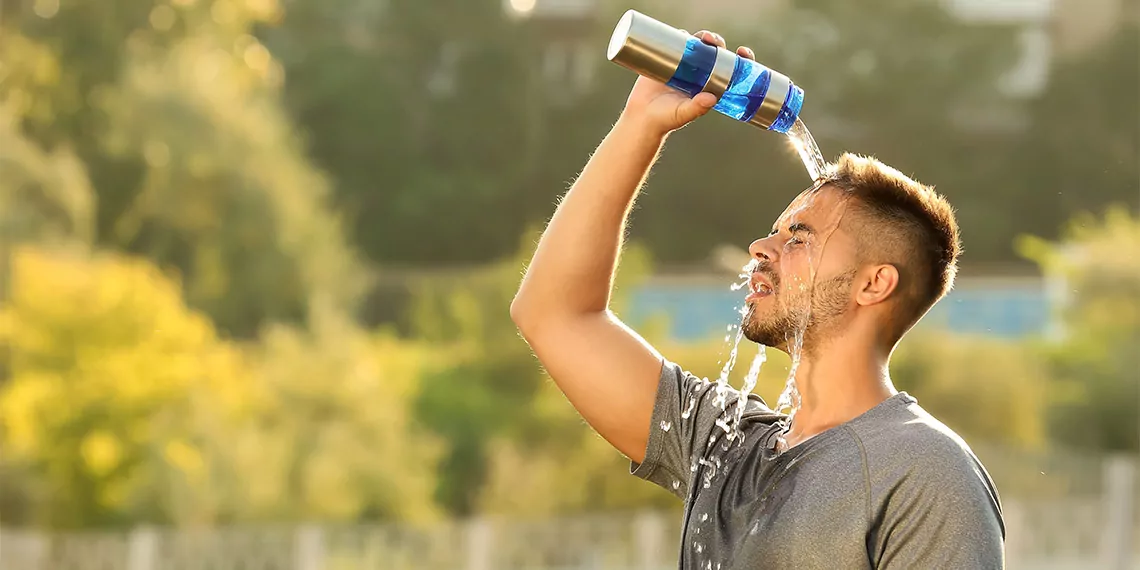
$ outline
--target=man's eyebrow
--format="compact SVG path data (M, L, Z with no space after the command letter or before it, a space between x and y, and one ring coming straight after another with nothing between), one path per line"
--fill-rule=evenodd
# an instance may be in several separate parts
M810 234L814 233L810 226L803 222L794 222L788 228L788 232L793 233L802 232ZM772 226L770 235L775 235L779 233L778 222Z
M797 222L788 227L790 233L804 232L810 234L814 231L805 223L801 222Z

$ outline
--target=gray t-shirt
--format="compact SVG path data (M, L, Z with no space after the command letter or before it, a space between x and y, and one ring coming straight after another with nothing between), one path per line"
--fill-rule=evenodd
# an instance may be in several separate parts
M663 487L685 501L680 564L682 570L921 568L986 569L1004 567L1004 527L998 494L986 470L961 438L925 411L905 392L895 395L860 416L779 454L774 451L782 416L771 410L758 396L749 395L740 429L745 439L729 442L724 426L735 419L736 398L731 391L723 410L715 383L703 382L671 362L665 361L658 390L645 462L632 464L632 474Z

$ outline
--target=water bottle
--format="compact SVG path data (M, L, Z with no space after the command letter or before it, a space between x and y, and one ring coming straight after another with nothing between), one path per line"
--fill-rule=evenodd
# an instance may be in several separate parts
M786 76L728 50L707 44L700 39L633 10L629 10L621 18L611 38L607 52L609 60L639 74L664 83L692 97L703 91L712 93L719 98L714 110L731 118L765 129L786 134L796 121L802 107L804 92Z

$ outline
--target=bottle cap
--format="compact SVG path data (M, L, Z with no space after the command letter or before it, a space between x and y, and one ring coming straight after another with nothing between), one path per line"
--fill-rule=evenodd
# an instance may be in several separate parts
M639 74L664 83L669 82L675 75L684 56L690 35L634 10L629 10L623 16L617 25L609 43L607 54L609 60Z

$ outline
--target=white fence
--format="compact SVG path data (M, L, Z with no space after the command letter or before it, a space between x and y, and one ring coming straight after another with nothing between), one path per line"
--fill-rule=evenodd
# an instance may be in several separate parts
M679 543L679 517L676 513L642 512L531 520L488 518L420 527L400 525L288 526L199 530L139 528L129 532L68 533L48 534L10 530L0 531L0 570L663 570L676 568L676 553ZM1003 497L1007 527L1007 567L1013 569L1039 568L1049 570L1099 568L1140 570L1140 517L1137 513L1137 472L1134 458L1113 458L1090 464L1081 463L1080 474L1040 471L1039 479L1017 485L1026 497ZM1043 466L1019 457L1011 458L1023 473ZM1097 473L1099 481L1088 480L1087 473Z

